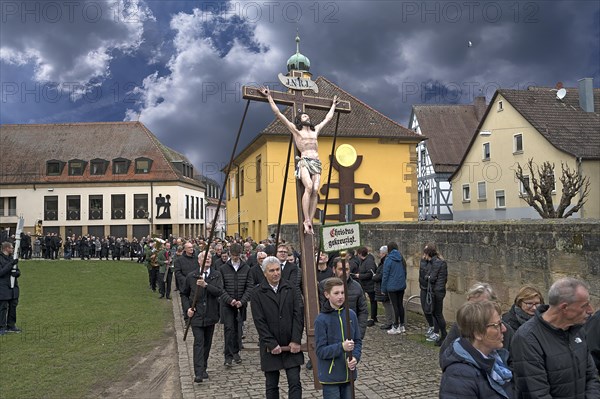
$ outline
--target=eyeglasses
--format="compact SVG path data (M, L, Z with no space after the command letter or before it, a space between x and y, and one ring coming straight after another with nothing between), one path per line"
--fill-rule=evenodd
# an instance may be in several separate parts
M524 305L529 308L536 307L541 305L541 303L537 302L523 302Z
M499 322L495 323L491 323L486 325L486 327L493 327L499 331L501 331L504 324L504 323L501 319Z

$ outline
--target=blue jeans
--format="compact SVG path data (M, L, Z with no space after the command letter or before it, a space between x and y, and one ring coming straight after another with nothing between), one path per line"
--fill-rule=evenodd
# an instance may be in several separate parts
M323 390L323 399L351 399L351 386L350 382L340 384L322 384Z

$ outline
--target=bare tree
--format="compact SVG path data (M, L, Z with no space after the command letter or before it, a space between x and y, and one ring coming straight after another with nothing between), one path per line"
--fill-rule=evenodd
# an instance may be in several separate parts
M559 180L562 182L562 195L558 206L555 210L552 197L552 192L556 189L554 173L555 165L547 161L542 164L541 168L533 163L533 159L530 159L527 164L529 172L529 176L523 174L523 170L520 164L517 164L516 176L522 184L524 190L523 199L540 214L541 218L567 218L580 210L587 200L589 194L590 184L589 177L585 177L570 169L567 164L561 162L562 171L562 175ZM573 198L579 195L577 203L567 211Z

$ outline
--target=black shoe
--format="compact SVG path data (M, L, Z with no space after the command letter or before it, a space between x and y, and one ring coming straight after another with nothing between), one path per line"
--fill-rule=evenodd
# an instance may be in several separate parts
M392 324L388 324L390 325L383 325L379 328L382 330L388 330L392 328Z
M433 343L437 347L441 347L445 339L445 337L441 337Z
M170 300L173 298L170 296L166 296L166 299Z
M367 327L371 327L375 325L375 321L371 319L370 318L367 322Z
M202 383L203 381L203 380L202 376L197 376L194 378L194 382L197 383Z
M237 353L233 355L233 360L234 360L236 364L241 364L242 362L242 360L239 354L240 353Z
M205 379L209 379L209 376L207 372L205 370L202 374L202 378Z
M225 360L224 364L226 367L231 368L232 366L232 360L230 359L226 359L228 360Z
M160 295L159 298L160 299L164 298L164 295Z
M7 333L21 333L22 331L21 329L15 326L11 327L10 327L7 329L6 330Z

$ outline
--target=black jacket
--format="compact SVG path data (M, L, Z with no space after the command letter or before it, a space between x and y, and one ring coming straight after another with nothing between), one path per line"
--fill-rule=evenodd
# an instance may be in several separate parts
M250 267L242 261L236 273L230 259L228 262L222 265L219 269L223 277L223 285L224 291L221 298L222 302L229 305L233 299L241 301L244 307L250 299L251 289Z
M435 256L429 261L421 259L419 273L419 285L422 290L427 290L427 281L429 278L433 294L434 293L439 294L446 294L446 286L448 273L447 270L447 262Z
M269 352L277 346L286 346L293 342L301 344L304 322L300 295L296 287L286 280L280 280L276 294L265 279L253 292L251 303L251 309L254 322L259 338L261 367L261 371L274 371L299 366L304 363L304 356L302 352L297 353L285 352L277 355L273 355Z
M196 311L190 323L193 326L204 327L216 324L219 320L219 299L223 292L223 282L221 273L211 268L210 273L206 278L207 286L199 292L196 304ZM181 291L182 305L186 312L192 305L196 289L199 288L196 283L201 276L199 267L197 270L190 273L186 276L184 287Z
M359 281L365 293L372 293L375 291L374 286L373 276L375 275L377 268L374 258L372 254L367 254L364 260L362 260L358 269L359 277Z
M300 281L299 276L299 268L297 264L292 262L285 262L283 269L281 273L281 280L285 280L289 282L299 288Z
M586 331L586 338L590 352L597 368L600 374L600 309L588 320L584 327Z
M381 302L385 302L389 301L389 296L381 292L381 283L383 276L383 271L385 256L381 258L381 259L379 264L373 277L375 296L375 300Z
M461 338L452 343L442 355L441 362L443 372L440 384L439 399L510 399L515 398L514 384L512 380L506 381L502 386L490 377L496 359L492 358L484 358L480 352L465 338ZM497 352L506 365L507 351L502 349Z
M174 270L175 278L177 279L179 287L184 287L187 275L192 272L199 269L199 266L197 258L193 256L188 256L185 252L181 255L176 257L174 261ZM147 258L151 257L148 254Z
M543 305L537 308L536 315L520 327L514 336L511 348L512 365L514 370L515 380L520 398L585 399L595 399L600 398L600 382L583 333L580 326L571 326L568 330L557 329L542 318L543 313L548 310L549 305Z
M520 327L522 325L532 317L526 313L520 308L517 305L513 304L508 312L502 315L502 320L507 324L516 332Z
M20 275L20 271L17 267L16 271L12 271L13 265L13 257L5 255L4 253L0 252L0 300L10 300L19 298L19 293L18 278ZM13 289L10 286L10 278L11 276L15 277L15 281Z
M364 293L360 284L352 278L348 278L348 302L350 309L354 310L357 316L361 333L361 338L364 338L367 330L368 310ZM324 282L327 280L322 280L318 285L320 307L320 311L323 311L325 303L329 303L328 302L324 295Z

